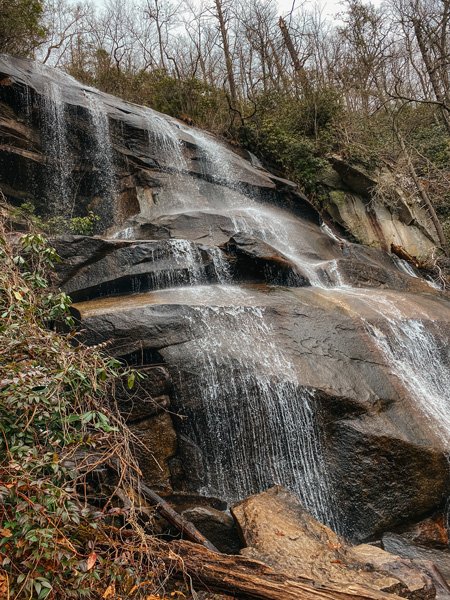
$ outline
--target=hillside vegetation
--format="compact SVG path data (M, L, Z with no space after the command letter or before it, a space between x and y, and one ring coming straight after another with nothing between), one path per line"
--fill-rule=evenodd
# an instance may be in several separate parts
M29 56L66 70L80 81L132 101L146 105L222 135L253 151L259 158L295 180L320 204L321 199L320 176L326 157L335 152L352 162L371 168L388 164L394 186L402 183L417 203L425 204L444 250L450 235L450 206L448 197L450 166L449 0L386 0L379 8L360 0L345 0L339 19L330 24L314 3L294 4L291 12L280 16L272 0L212 0L199 4L184 0L110 0L102 6L89 0L74 4L65 0L7 0L0 7L0 51ZM387 185L376 192L387 204L393 200Z

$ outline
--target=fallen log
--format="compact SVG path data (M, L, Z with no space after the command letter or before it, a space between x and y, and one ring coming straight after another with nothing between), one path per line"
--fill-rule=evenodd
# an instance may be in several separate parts
M400 600L399 596L374 590L360 584L342 583L344 584L321 583L302 577L289 576L277 572L266 564L240 556L220 554L210 551L206 548L180 539L156 550L158 556L172 573L181 576L188 575L198 586L213 592L226 594L242 600Z
M191 541L201 545L213 552L219 553L219 551L195 526L180 515L160 496L141 482L139 488L141 496L143 495L145 499L155 505L156 510L170 523L174 526Z
M422 263L415 257L410 254L404 249L400 246L399 246L391 242L391 253L394 254L401 259L413 265L418 268L423 268L425 265Z

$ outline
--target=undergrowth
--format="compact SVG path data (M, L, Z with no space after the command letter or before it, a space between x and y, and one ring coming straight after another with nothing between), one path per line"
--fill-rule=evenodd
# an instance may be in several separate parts
M152 538L144 534L132 501L125 508L114 502L115 491L138 489L139 469L130 450L130 434L119 415L111 407L116 383L123 380L131 387L138 374L121 366L117 361L107 356L103 347L86 347L78 341L68 309L71 301L64 292L52 292L47 285L46 272L59 259L41 234L26 234L13 244L2 228L0 237L0 596L12 600L30 599L107 598L147 598L158 590L165 575L163 566L155 562L149 543ZM95 489L95 480L100 468L107 469L115 476L112 493L102 497ZM64 324L69 333L58 333L53 325L57 322Z

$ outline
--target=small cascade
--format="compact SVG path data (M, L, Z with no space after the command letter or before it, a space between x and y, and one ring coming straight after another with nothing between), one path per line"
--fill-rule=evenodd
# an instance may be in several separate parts
M71 178L72 166L69 151L69 143L65 110L65 104L62 98L62 92L60 86L52 80L45 78L46 93L41 99L41 117L43 122L42 133L42 140L48 164L48 172L46 182L46 192L55 213L66 217L72 213L72 183Z
M342 293L342 300L346 302L353 298L362 304L360 309L352 302L352 312L359 317L364 327L384 357L391 373L406 391L407 395L418 410L427 417L431 433L438 435L445 447L450 447L450 341L443 338L438 322L435 323L428 313L422 308L415 306L416 318L407 318L402 309L402 305L396 297L374 291L347 287ZM372 313L373 317L367 318L363 306Z
M222 498L232 502L276 484L284 485L294 492L315 516L334 528L338 527L333 508L333 495L322 456L320 433L317 422L314 398L308 390L300 386L294 368L283 352L263 308L247 305L252 300L245 297L245 292L236 287L218 286L225 300L228 294L240 306L192 306L193 313L186 316L187 324L193 334L195 344L188 370L196 376L188 376L179 382L179 399L182 405L183 393L199 399L194 415L187 406L183 408L189 418L183 420L184 433L199 446L204 463L204 486L201 492ZM198 288L192 294L207 296L208 291Z
M190 285L196 285L207 280L202 256L198 247L188 240L177 239L173 239L168 241L170 252L174 260L177 267L183 267L187 269L188 273L188 277Z
M97 172L97 184L103 199L111 211L114 209L114 198L117 191L117 178L113 155L113 151L110 133L108 116L104 105L95 91L86 90L85 92L89 105L90 110L89 115L92 123L94 142L93 163L94 167Z
M365 326L386 359L392 374L399 380L422 415L425 415L431 432L437 434L446 449L450 451L450 378L449 357L449 340L443 340L438 331L433 332L429 321L425 322L421 319L405 319L385 317L383 322L374 325L366 322Z
M217 247L208 248L208 254L211 258L214 269L214 272L218 282L221 284L230 284L232 281L232 275L233 277L231 266L224 253Z
M171 123L156 112L149 108L146 108L143 114L148 137L149 149L151 155L155 155L161 158L163 163L169 168L179 172L187 172L187 163L183 153L183 147L181 139L178 137L176 129Z
M332 230L324 221L321 225L321 227L322 231L328 236L335 241L339 243L343 241L342 238L338 237Z
M218 142L205 134L197 130L189 130L189 133L194 140L200 150L202 161L202 175L212 177L217 181L238 189L236 183L237 179L235 175L235 170L231 160L230 152Z
M203 158L203 165L202 172L204 176L211 177L219 183L227 187L230 191L226 197L227 203L225 213L231 217L235 231L250 234L271 245L297 266L313 286L323 288L344 285L337 262L330 264L332 272L326 272L324 261L315 260L306 256L298 239L295 218L282 210L266 206L260 202L255 192L246 191L239 182L231 151L215 140L200 132L194 130L189 132L202 152ZM325 224L324 231L338 243L341 242ZM297 285L294 272L292 285Z

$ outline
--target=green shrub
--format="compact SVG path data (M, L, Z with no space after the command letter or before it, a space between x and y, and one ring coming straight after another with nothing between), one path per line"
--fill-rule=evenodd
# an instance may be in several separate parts
M26 234L19 239L19 253L9 244L5 235L0 235L0 418L2 425L0 440L0 586L10 599L63 599L87 596L100 597L108 584L131 586L146 565L137 566L119 550L120 544L109 543L108 526L117 509L97 509L82 494L94 464L114 464L124 485L132 485L138 469L129 450L127 431L120 418L110 408L111 387L120 374L132 386L137 373L122 368L117 361L106 356L100 348L90 348L75 343L76 333L60 334L49 326L58 320L72 330L73 322L68 312L70 301L66 293L49 291L45 274L59 259L41 234ZM83 455L92 459L83 465Z

